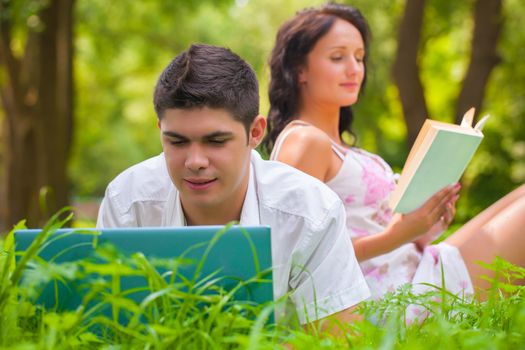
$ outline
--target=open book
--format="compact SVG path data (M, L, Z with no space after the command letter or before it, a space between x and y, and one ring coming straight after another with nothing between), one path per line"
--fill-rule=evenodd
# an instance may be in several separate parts
M450 184L457 182L460 178L483 138L482 129L489 115L484 116L473 128L472 125L475 109L472 108L466 112L460 125L453 124L427 119L421 129L410 152L397 185L391 196L390 207L397 213L407 213L418 208L435 193Z

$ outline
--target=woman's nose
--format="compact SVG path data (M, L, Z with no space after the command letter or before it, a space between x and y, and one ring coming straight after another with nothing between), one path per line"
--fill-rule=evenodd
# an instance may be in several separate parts
M364 69L362 63L357 60L358 59L351 57L353 58L348 59L346 63L346 73L350 76L359 73Z

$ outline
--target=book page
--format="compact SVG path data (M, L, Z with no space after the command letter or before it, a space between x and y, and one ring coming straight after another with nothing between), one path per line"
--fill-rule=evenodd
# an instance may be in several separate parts
M464 115L460 124L461 127L472 128L475 112L475 108L473 107L471 107Z

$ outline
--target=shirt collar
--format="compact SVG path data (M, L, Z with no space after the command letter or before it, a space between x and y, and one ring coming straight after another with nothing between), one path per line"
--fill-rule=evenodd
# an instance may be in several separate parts
M259 204L256 185L254 168L252 163L250 163L250 170L248 186L246 195L241 213L240 220L240 225L247 226L256 226L260 225L260 221Z
M173 184L171 184L169 192L167 198L163 215L162 222L162 226L167 227L173 227L186 226L186 221L180 200L179 192Z

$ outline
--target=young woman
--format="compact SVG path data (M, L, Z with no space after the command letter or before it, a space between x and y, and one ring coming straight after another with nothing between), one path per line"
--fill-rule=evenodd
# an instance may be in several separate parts
M345 5L329 4L318 8L310 8L300 12L280 28L270 60L271 78L269 93L271 107L268 118L269 132L264 142L267 149L272 151L271 158L287 163L323 181L339 195L347 210L347 227L353 241L356 254L373 295L379 297L405 283L412 282L416 292L425 288L420 282L441 285L441 265L444 270L446 288L455 293L473 293L475 289L485 289L489 283L480 276L490 275L490 271L481 267L477 261L491 262L497 255L519 266L525 266L525 186L520 187L481 213L441 244L426 245L450 224L455 214L455 203L458 198L459 184L452 185L438 192L420 208L408 214L394 215L388 207L388 198L395 185L394 175L391 169L379 156L345 144L340 136L344 130L351 131L352 114L350 106L356 103L365 82L368 38L368 28L365 20L357 9Z

